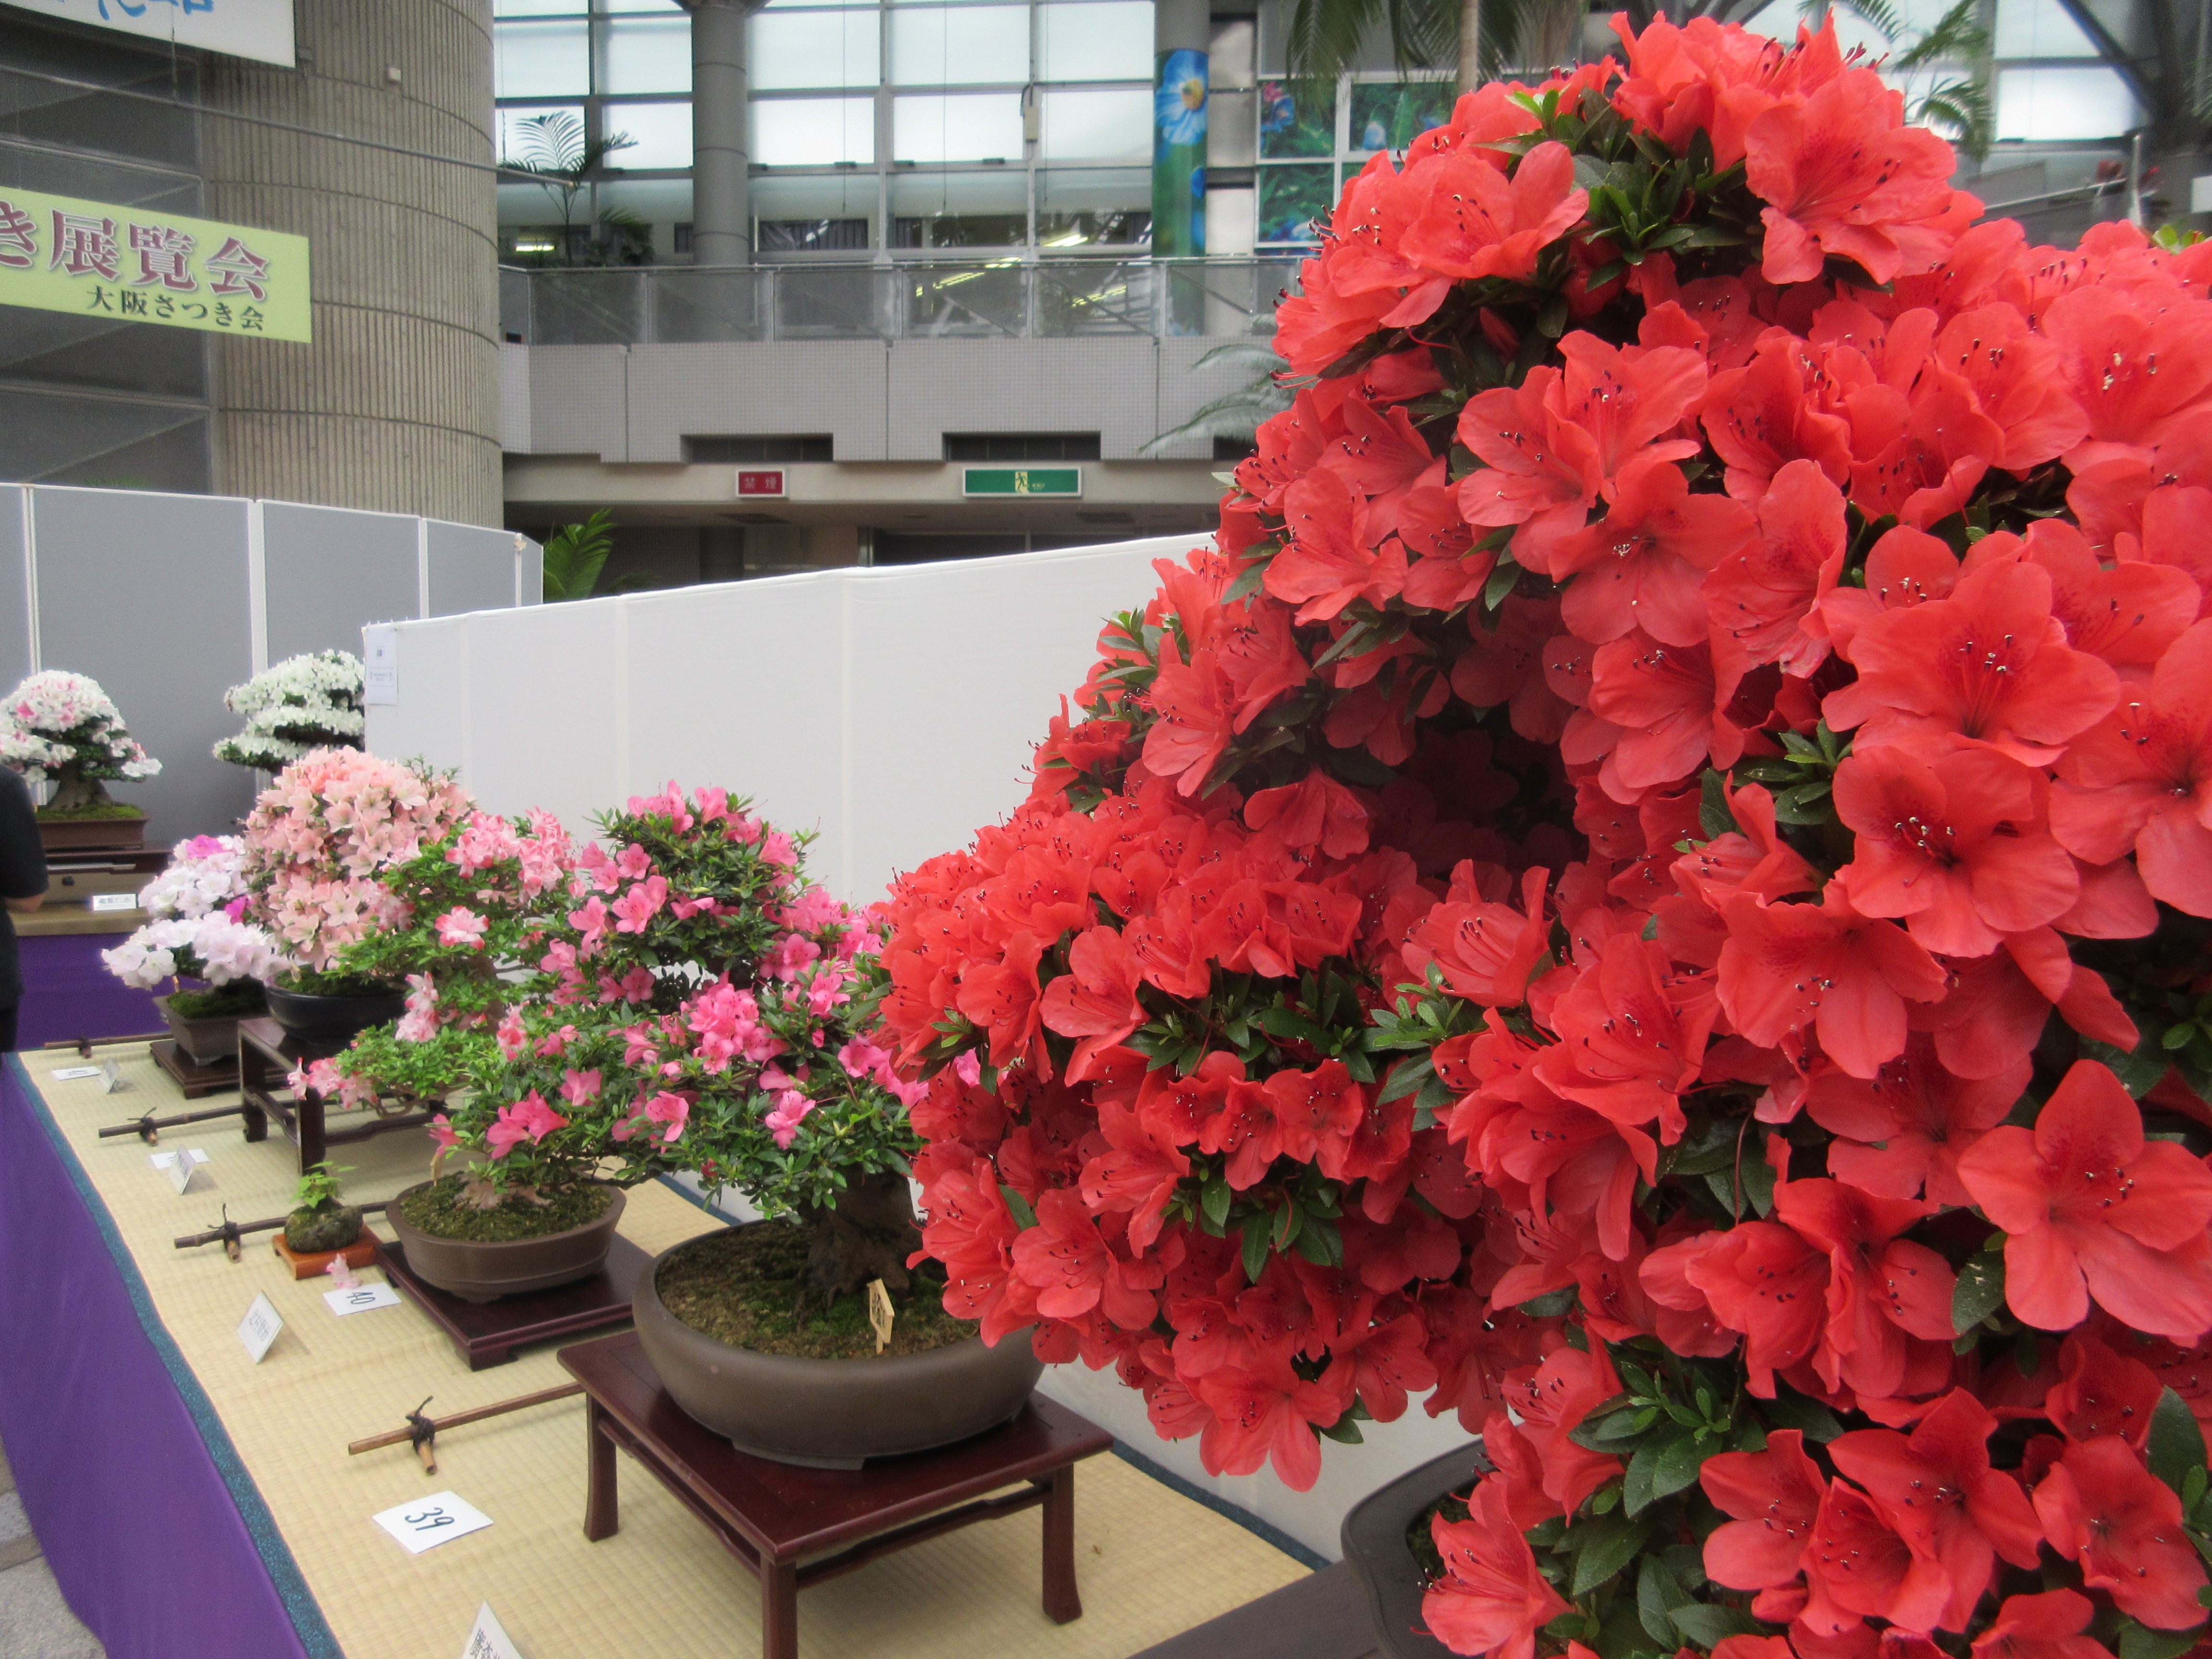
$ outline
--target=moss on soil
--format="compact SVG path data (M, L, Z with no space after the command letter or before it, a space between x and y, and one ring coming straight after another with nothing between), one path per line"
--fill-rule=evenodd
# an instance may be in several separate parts
M613 1200L613 1188L599 1184L582 1186L550 1194L543 1205L512 1196L491 1209L478 1209L461 1200L462 1178L451 1175L411 1190L401 1200L401 1212L410 1225L434 1237L477 1242L501 1242L545 1237L599 1220Z
M277 981L279 988L295 994L329 997L381 997L397 994L404 988L387 981L362 976L328 972L299 967L284 972Z
M768 1353L814 1358L867 1358L877 1352L865 1291L839 1297L826 1311L812 1307L803 1319L795 1313L807 1261L809 1231L801 1222L787 1218L714 1232L679 1246L664 1259L654 1284L663 1305L679 1321L718 1340ZM941 1302L945 1283L941 1271L925 1263L908 1291L891 1293L896 1315L886 1355L921 1354L974 1336L977 1326L945 1313Z
M265 1000L258 981L241 980L204 990L175 992L167 998L168 1009L179 1018L192 1019L238 1018L260 1013L265 1009Z
M297 1253L309 1254L344 1249L355 1243L362 1231L362 1219L359 1210L349 1206L332 1206L325 1208L295 1210L287 1218L284 1232L287 1243Z
M106 802L69 809L38 808L34 815L39 821L48 823L66 823L142 819L148 816L143 809L121 803Z
M1431 1518L1441 1513L1448 1524L1463 1522L1470 1518L1469 1503L1473 1490L1472 1483L1465 1489L1449 1492L1422 1510L1407 1528L1406 1540L1407 1547L1427 1581L1441 1577L1443 1569L1442 1558L1436 1547L1431 1532Z

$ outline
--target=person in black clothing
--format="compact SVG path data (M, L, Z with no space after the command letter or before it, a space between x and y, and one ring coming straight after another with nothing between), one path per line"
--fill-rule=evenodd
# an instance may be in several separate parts
M40 908L48 884L42 844L28 787L17 773L0 767L0 901L5 904L0 910L0 1050L15 1050L17 1042L17 1018L23 988L16 938L8 912L31 913Z

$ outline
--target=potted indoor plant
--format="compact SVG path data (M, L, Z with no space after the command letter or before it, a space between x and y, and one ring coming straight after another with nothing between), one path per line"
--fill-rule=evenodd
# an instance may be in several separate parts
M311 1054L332 1054L367 1027L397 1021L404 1012L404 990L395 981L342 973L335 966L343 948L401 920L403 906L377 878L382 871L413 858L422 842L439 837L469 810L469 799L448 775L344 748L313 750L286 768L258 799L244 826L244 874L250 895L245 915L270 933L290 964L266 988L270 1012L293 1039Z
M907 1192L907 1154L915 1144L886 1054L866 1038L875 924L805 882L799 839L774 830L717 789L687 794L673 787L601 820L605 846L584 850L562 933L550 935L541 965L550 982L499 1035L505 1062L453 1111L447 1130L473 1160L471 1177L494 1212L514 1209L515 1195L573 1191L595 1170L617 1186L678 1171L741 1191L768 1218L678 1246L641 1278L635 1303L641 1339L678 1405L744 1449L787 1461L840 1464L963 1438L1020 1410L1039 1370L1027 1353L990 1351L941 1312L942 1275L910 1276L907 1261L920 1243ZM867 1321L870 1285L880 1281L893 1309L890 1341L879 1357Z
M362 1211L340 1200L339 1169L325 1161L301 1173L295 1204L273 1242L276 1253L291 1267L295 1279L314 1277L329 1272L332 1260L342 1257L349 1268L368 1266L377 1258L377 1240L365 1231Z
M112 800L106 789L108 781L148 779L159 774L161 765L127 733L120 712L94 679L64 671L44 671L20 682L0 708L0 763L12 767L32 783L52 783L54 793L36 811L43 842L49 848L136 847L143 843L147 815L143 809Z
M169 981L173 989L156 1000L180 1049L201 1066L229 1061L236 1054L238 1021L265 1012L264 986L285 963L267 931L241 918L247 894L243 874L244 846L237 836L198 836L176 845L169 863L139 894L138 905L149 919L118 945L101 953L104 965L126 985L150 990Z
M316 749L362 747L365 731L364 668L358 657L341 649L289 657L225 693L225 707L246 719L242 731L214 744L216 758L274 774Z
M1954 158L1825 27L1790 48L1711 22L1654 22L1612 59L1536 88L1485 86L1409 151L1364 169L1278 325L1297 392L1234 475L1216 548L1168 565L1151 605L1109 624L1077 719L1052 721L1026 809L900 882L885 948L887 1041L929 1092L914 1109L927 1242L959 1304L1048 1357L1118 1367L1165 1436L1196 1435L1207 1468L1313 1485L1322 1447L1422 1395L1481 1439L1346 1544L1370 1583L1397 1576L1389 1652L1414 1624L1461 1654L1808 1659L2178 1656L2204 1640L2212 1518L2202 1418L2212 1417L2212 630L2198 524L2212 489L2212 245L2101 224L2072 252L2038 247L1949 186Z

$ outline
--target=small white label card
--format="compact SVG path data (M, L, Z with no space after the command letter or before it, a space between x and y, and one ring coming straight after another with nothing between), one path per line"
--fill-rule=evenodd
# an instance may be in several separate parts
M489 1603L481 1605L461 1659L523 1659L519 1650L506 1632Z
M374 1516L373 1520L397 1539L411 1553L418 1553L447 1541L492 1524L492 1519L449 1490L410 1501Z
M397 631L392 624L374 624L362 628L365 678L363 702L372 706L394 706L399 702Z
M283 1328L283 1322L264 1294L258 1294L236 1333L254 1364L260 1363Z
M89 900L89 909L95 913L137 910L140 907L136 893L125 893L94 894Z
M208 1162L208 1154L202 1149L195 1147L179 1152L158 1152L150 1155L150 1162L156 1170L164 1171L175 1190L179 1194L185 1193L191 1184L198 1168Z
M363 1283L349 1289L335 1289L322 1293L335 1316L343 1316L363 1311L399 1305L400 1297L389 1283Z
M105 1078L104 1092L110 1094L128 1090L132 1086L122 1079L119 1070L119 1063L113 1060L108 1060L100 1069L100 1074Z
M102 1076L105 1069L102 1066L82 1066L55 1069L51 1074L58 1080L74 1080Z

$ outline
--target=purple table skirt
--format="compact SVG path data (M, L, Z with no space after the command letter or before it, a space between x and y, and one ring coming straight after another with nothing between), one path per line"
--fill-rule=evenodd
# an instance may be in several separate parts
M106 970L99 953L122 942L122 934L82 935L36 935L18 939L25 994L19 1014L18 1046L27 1050L82 1036L99 1039L143 1035L164 1030L164 1020L149 992L128 988Z
M111 1218L12 1054L0 1069L0 1429L28 1518L67 1601L113 1659L339 1659L343 1655L210 1401L163 1326Z

